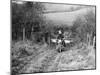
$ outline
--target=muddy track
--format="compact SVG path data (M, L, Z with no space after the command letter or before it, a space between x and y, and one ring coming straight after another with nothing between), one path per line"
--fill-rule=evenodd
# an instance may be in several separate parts
M51 50L49 50L45 50L47 51L43 51L41 52L30 60L28 64L23 68L22 73L28 73L39 72L43 72L48 70L49 66L51 66L53 62L56 58L56 57L58 54L58 52L54 50L49 51Z

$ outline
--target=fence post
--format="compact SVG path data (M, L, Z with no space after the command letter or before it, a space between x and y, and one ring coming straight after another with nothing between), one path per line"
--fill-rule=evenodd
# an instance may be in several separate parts
M23 43L25 40L25 26L23 29Z

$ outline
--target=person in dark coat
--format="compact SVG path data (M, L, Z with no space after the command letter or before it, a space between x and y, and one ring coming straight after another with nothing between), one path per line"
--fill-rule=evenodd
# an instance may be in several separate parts
M61 27L58 31L58 35L57 39L60 40L61 40L61 44L65 47L66 45L64 39L64 31Z

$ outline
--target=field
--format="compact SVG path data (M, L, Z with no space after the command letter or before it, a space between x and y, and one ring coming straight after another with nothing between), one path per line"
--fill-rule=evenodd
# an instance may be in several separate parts
M59 71L76 70L93 69L95 69L95 49L92 45L88 45L84 43L81 43L71 48L69 49L71 50L67 50L60 53L54 48L52 48L46 44L35 44L30 41L22 42L24 41L19 41L15 43L13 43L12 48L12 72L13 74L22 73L35 73L48 72Z

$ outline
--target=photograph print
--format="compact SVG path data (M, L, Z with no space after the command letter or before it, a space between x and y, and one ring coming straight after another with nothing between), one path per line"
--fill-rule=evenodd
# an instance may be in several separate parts
M96 68L96 6L94 5L86 5L76 4L58 3L42 2L18 0L11 0L11 75L27 74L42 73L60 72L89 70L95 70Z

